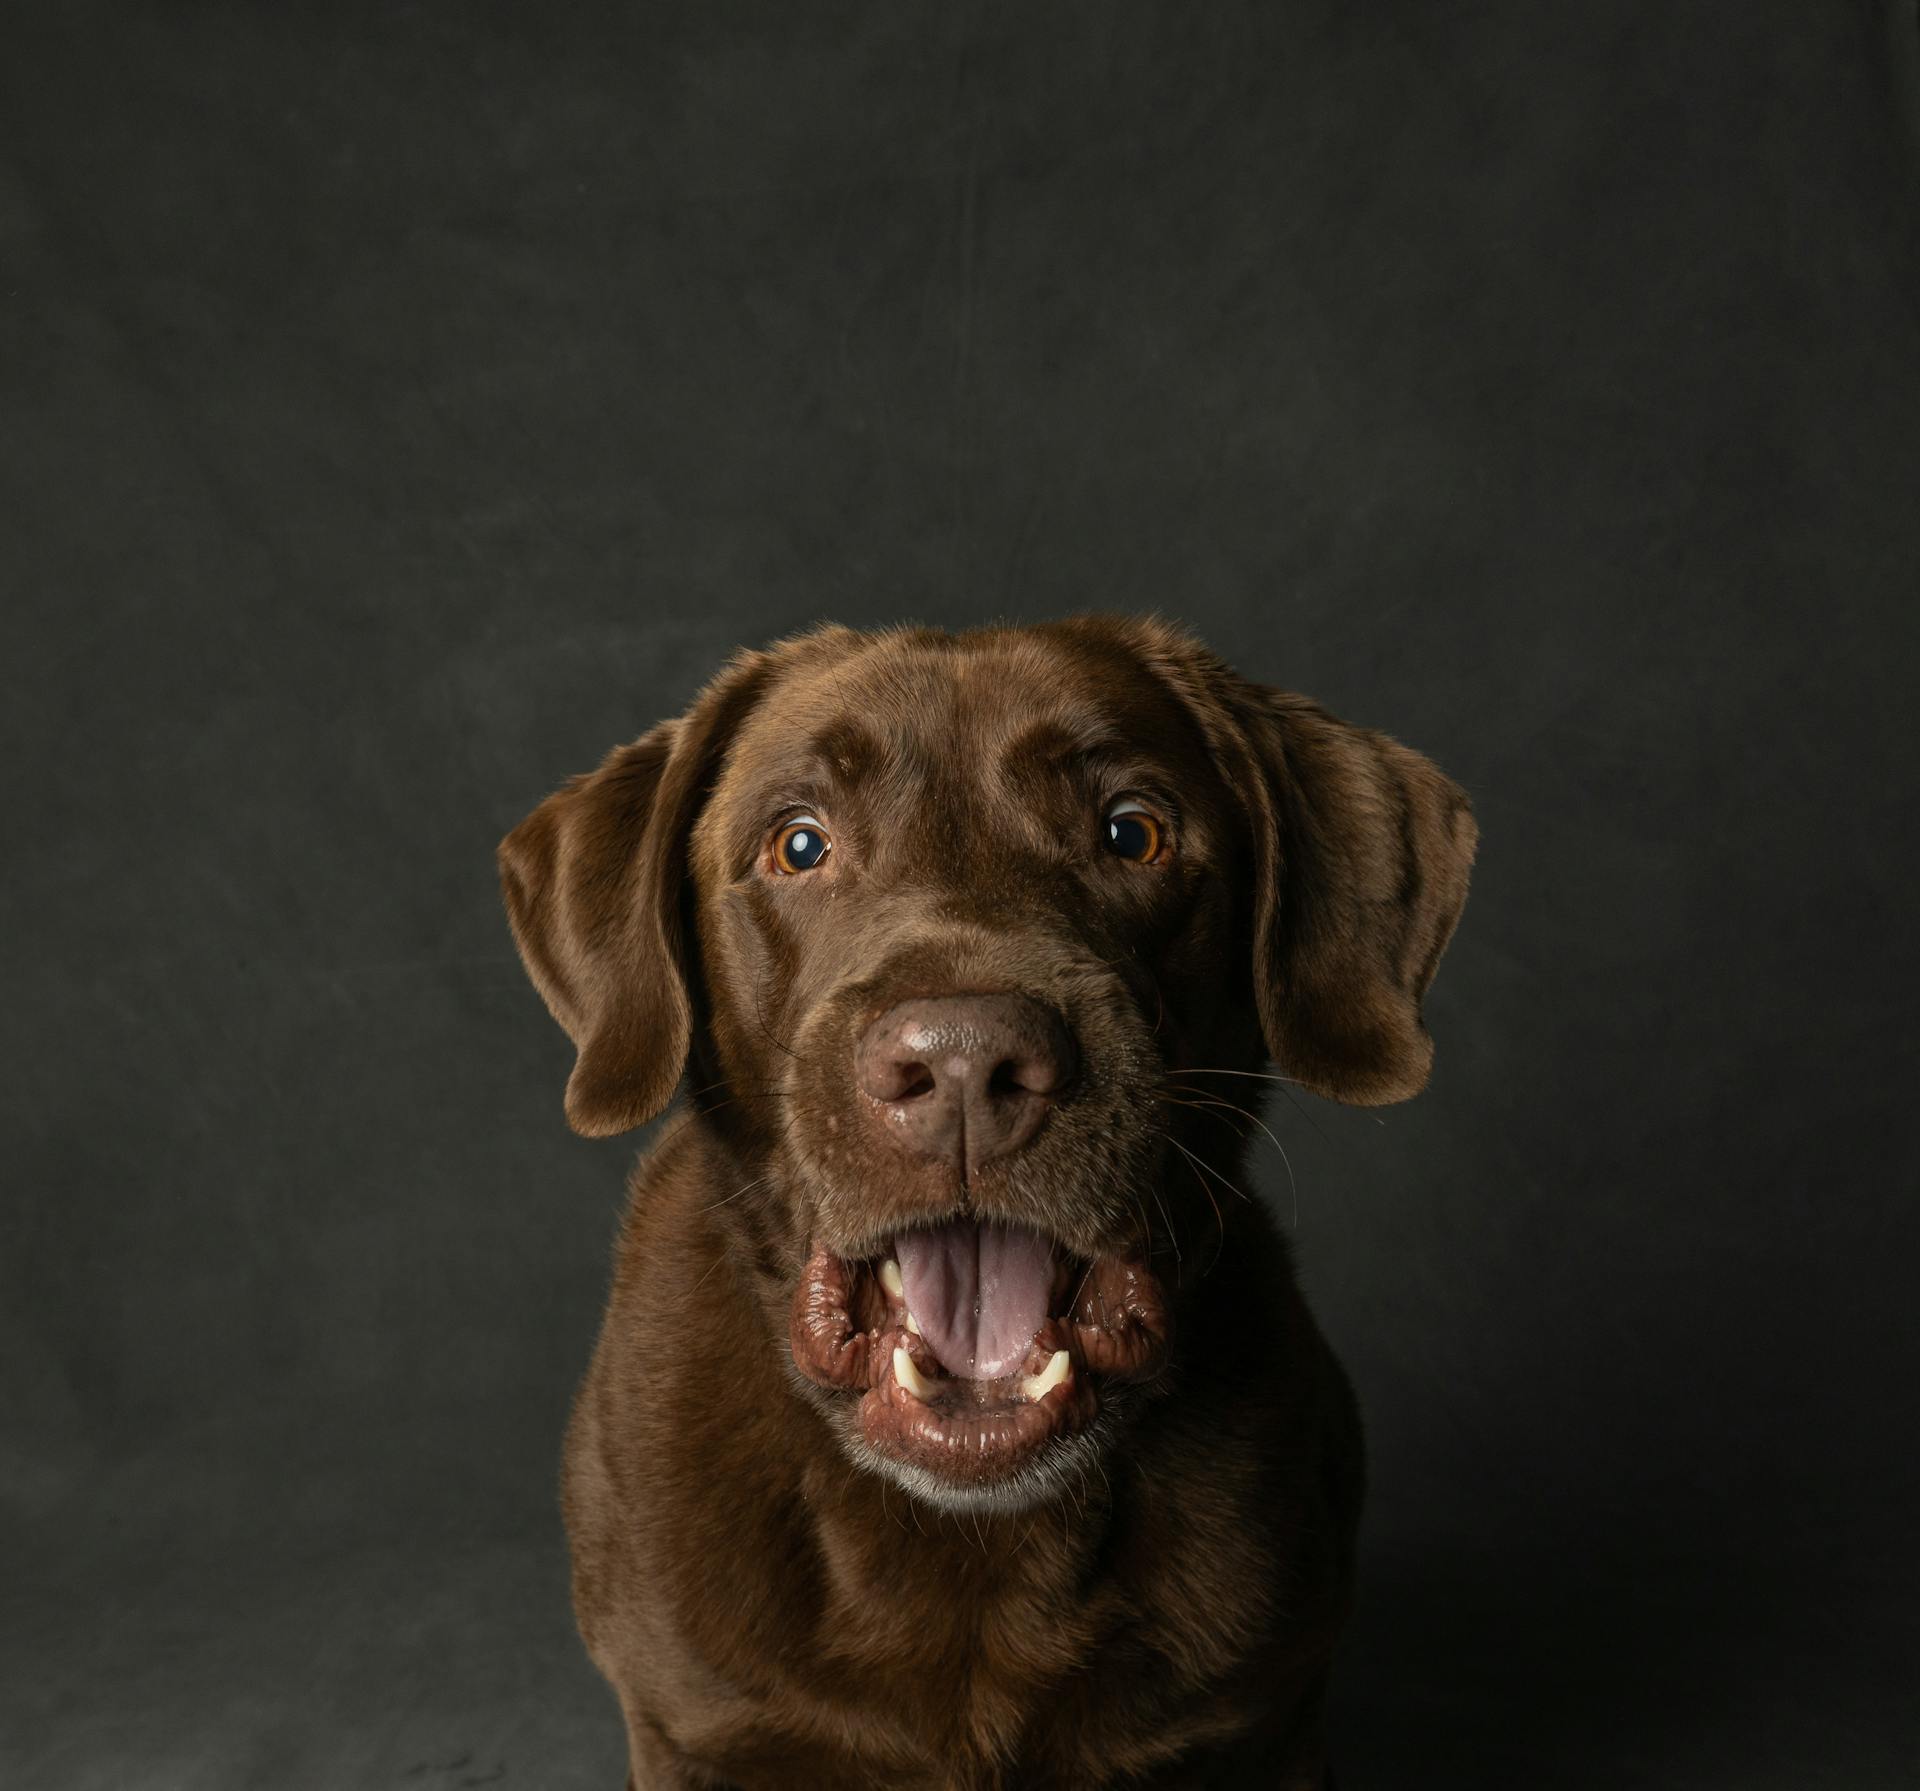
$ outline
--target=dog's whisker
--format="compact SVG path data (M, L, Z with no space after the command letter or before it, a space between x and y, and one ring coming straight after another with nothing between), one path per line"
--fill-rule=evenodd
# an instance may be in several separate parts
M1213 1075L1245 1078L1305 1088L1307 1084L1300 1079L1266 1072L1254 1072L1221 1067L1197 1066L1183 1066L1167 1073L1172 1078L1193 1075Z
M1224 1250L1225 1238L1224 1217L1218 1204L1206 1182L1189 1165L1189 1170L1202 1190L1215 1213L1218 1236L1218 1241L1214 1261L1218 1261L1220 1253ZM1186 1154L1185 1149L1174 1142Z
M1307 1085L1298 1078L1221 1068L1188 1068L1166 1072L1166 1079L1170 1085L1179 1086L1183 1077L1194 1075L1242 1077L1276 1085L1289 1104L1325 1143L1333 1142L1309 1109L1302 1104L1295 1092L1296 1088L1304 1089ZM1198 1094L1208 1092L1195 1087L1187 1092ZM1376 1117L1376 1124L1385 1123Z
M1279 1091L1295 1112L1315 1133L1323 1142L1331 1145L1333 1141L1308 1107L1304 1106L1292 1088L1283 1085ZM1376 1118L1376 1125L1385 1123Z
M765 1016L762 1000L763 985L757 981L753 987L753 1009L755 1020L767 1041L797 1064L805 1065L807 1061L805 1057L773 1032Z
M707 1213L722 1207L774 1179L773 1173L769 1172L745 1184L730 1194L704 1208Z
M1151 1188L1154 1201L1166 1226L1167 1236L1175 1257L1176 1271L1183 1265L1184 1259L1172 1221L1156 1183Z
M699 1100L704 1096L723 1089L727 1090L729 1098L789 1098L788 1091L778 1086L756 1089L735 1083L731 1084L723 1078L697 1089L687 1090L685 1098L690 1102Z
M1235 1103L1214 1099L1202 1100L1175 1100L1171 1103L1200 1111L1211 1109L1223 1109L1244 1119L1259 1130L1274 1147L1287 1167L1290 1179L1292 1175L1290 1159L1284 1145L1273 1131L1258 1115Z
M1169 1135L1167 1141L1191 1163L1219 1181L1244 1202L1254 1204L1251 1197L1221 1174L1196 1153Z
M1209 1108L1223 1108L1242 1117L1258 1127L1274 1147L1281 1159L1289 1181L1294 1231L1298 1230L1299 1200L1297 1180L1287 1149L1268 1125L1255 1114L1237 1104L1217 1099L1183 1100L1166 1096L1171 1104L1203 1111Z
M1102 1480L1105 1491L1107 1504L1111 1506L1113 1498L1112 1486L1111 1481L1104 1464L1100 1457L1096 1456L1092 1458L1092 1466Z
M1249 1205L1256 1204L1250 1196L1216 1168L1175 1140L1169 1139L1195 1165ZM1292 1211L1293 1215L1291 1230L1298 1232L1298 1204L1297 1185L1293 1184L1291 1166L1282 1151L1282 1158L1287 1167L1290 1184L1293 1189Z
M684 1092L689 1101L698 1099L702 1095L727 1086L726 1082L723 1078L698 1088L689 1089Z
M702 1116L714 1115L734 1106L758 1102L783 1103L788 1098L777 1090L760 1093L748 1092L703 1105L699 1110Z

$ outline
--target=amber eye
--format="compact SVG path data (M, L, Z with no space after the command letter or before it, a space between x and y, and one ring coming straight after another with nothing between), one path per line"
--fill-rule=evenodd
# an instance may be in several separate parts
M1152 863L1161 853L1164 836L1162 823L1139 803L1130 800L1114 804L1105 817L1105 843L1108 850L1129 861L1144 864Z
M796 818L783 825L773 841L773 859L776 870L783 874L796 874L814 869L821 863L831 849L831 840L815 817L809 815Z

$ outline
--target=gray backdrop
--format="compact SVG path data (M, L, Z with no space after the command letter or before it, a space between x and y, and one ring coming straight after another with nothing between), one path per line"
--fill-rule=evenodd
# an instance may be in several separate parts
M1260 1166L1368 1409L1375 1469L1363 1600L1339 1690L1349 1787L1895 1787L1920 1775L1916 1644L1914 718L1920 491L1920 47L1913 6L1826 2L938 6L16 6L0 29L0 497L4 502L4 906L0 1780L10 1787L615 1787L624 1765L617 1713L572 1638L553 1474L565 1403L591 1343L631 1141L581 1143L561 1123L567 1047L520 976L493 888L493 842L554 783L683 703L730 648L807 625L1155 608L1190 622L1243 667L1425 748L1474 792L1486 838L1471 904L1431 1003L1439 1072L1421 1101L1378 1117L1276 1105L1291 1168Z

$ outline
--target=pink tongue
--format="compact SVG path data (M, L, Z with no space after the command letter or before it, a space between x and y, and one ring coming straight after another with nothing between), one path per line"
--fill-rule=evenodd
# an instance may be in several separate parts
M1053 1275L1052 1243L1042 1234L1027 1228L956 1221L936 1228L903 1232L894 1241L907 1304L926 1341L950 1375L993 1380L1017 1369L1047 1315L1047 1301Z

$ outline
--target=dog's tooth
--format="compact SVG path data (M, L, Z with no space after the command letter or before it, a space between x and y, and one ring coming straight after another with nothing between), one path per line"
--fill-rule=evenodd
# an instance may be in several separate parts
M1069 1352L1063 1348L1054 1352L1044 1369L1038 1374L1023 1378L1020 1384L1020 1392L1028 1401L1037 1401L1068 1378L1071 1368Z
M880 1266L879 1277L883 1288L890 1298L905 1304L904 1282L897 1260L890 1258L884 1260ZM905 1328L913 1335L921 1335L921 1327L909 1309L904 1318Z
M893 1354L893 1365L895 1377L900 1386L912 1396L923 1401L927 1400L933 1392L932 1384L918 1371L905 1347L896 1347Z

